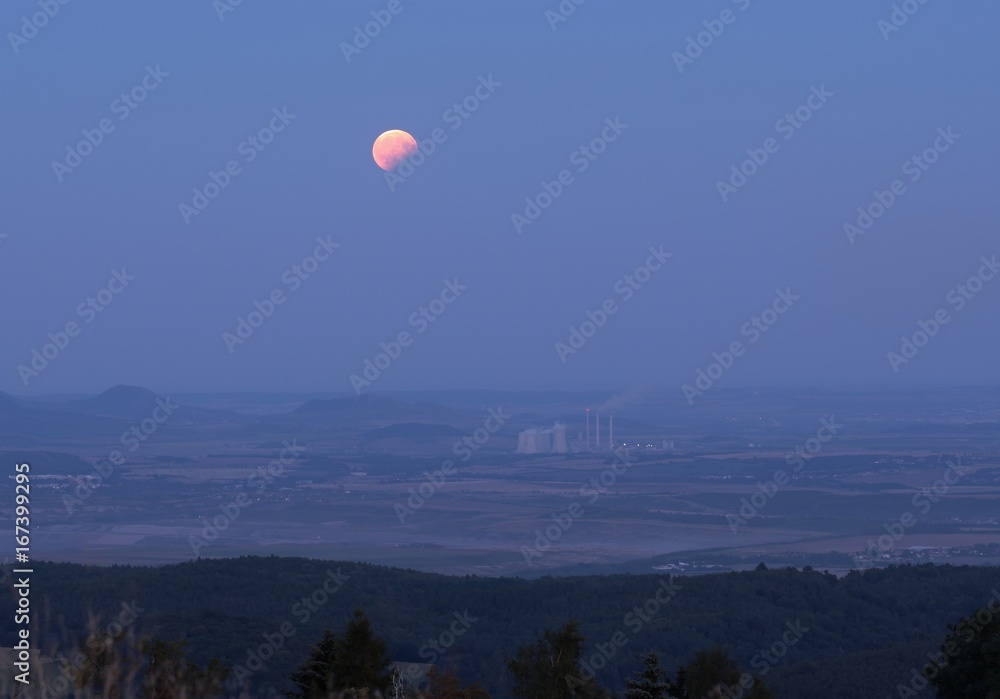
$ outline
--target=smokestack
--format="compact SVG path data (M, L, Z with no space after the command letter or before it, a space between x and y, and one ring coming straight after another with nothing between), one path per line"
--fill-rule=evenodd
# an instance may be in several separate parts
M589 450L590 447L590 429L589 414L590 410L588 407L586 410L586 445Z
M600 423L600 414L601 413L597 412L596 419L596 433L595 444L597 449L600 449L601 440Z
M613 413L609 418L609 447L612 451L614 449L613 432Z

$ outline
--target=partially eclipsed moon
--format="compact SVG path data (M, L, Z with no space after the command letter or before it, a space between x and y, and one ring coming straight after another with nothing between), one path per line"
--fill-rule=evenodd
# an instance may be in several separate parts
M418 149L418 145L415 139L407 132L400 130L390 130L381 134L376 140L372 148L373 157L378 166L384 170L389 171L393 170L404 160Z

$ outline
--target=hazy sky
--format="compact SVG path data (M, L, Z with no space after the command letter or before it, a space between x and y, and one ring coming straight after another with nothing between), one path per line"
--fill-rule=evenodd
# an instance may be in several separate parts
M3 122L0 270L4 284L0 389L19 394L97 391L121 382L162 390L352 390L351 378L404 330L412 340L366 390L436 388L682 387L738 340L744 351L712 386L903 386L998 383L1000 277L979 260L1000 253L996 183L1000 7L992 3L927 2L896 28L891 1L584 2L563 18L557 2L245 2L223 13L224 1L68 3L49 19L38 2L15 0L0 7ZM371 145L380 132L397 128L439 143L409 176L391 185L372 160ZM941 309L948 321L906 365L887 357ZM897 180L900 194L869 230L849 236L843 229ZM275 290L283 302L241 345L224 338ZM557 347L606 301L616 312L573 354ZM19 368L72 321L79 331L35 376ZM182 212L229 162L235 173L197 215ZM526 197L535 198L564 171L561 193L527 226ZM366 46L345 50L374 12L390 20ZM750 155L768 160L733 191L719 188ZM317 238L339 246L303 278L292 268L317 251ZM765 334L751 323L775 302L778 290L799 300L780 301ZM648 261L658 269L631 286L626 277ZM906 162L934 145L933 164ZM73 155L86 130L98 144ZM978 273L983 276L964 297L957 287ZM672 254L662 265L648 250Z

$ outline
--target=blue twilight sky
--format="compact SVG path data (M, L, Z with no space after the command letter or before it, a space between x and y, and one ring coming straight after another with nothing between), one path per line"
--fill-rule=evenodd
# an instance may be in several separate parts
M681 388L738 340L743 350L713 386L906 386L998 383L1000 275L980 260L1000 253L996 183L1000 6L994 3L914 2L904 24L889 1L562 2L575 12L560 17L558 1L243 2L226 13L224 1L67 3L46 18L43 1L9 0L0 9L0 83L3 87L0 268L4 284L0 390L21 394L91 392L124 382L161 390L352 390L351 374L363 375L366 359L389 365L362 391L431 388ZM371 159L373 139L387 129L404 129L423 141L442 128L434 152L392 185ZM888 357L940 310L948 320L906 364ZM901 194L866 232L844 232L895 179ZM232 160L239 173L195 216L181 211ZM238 322L277 289L283 302L248 337L237 338ZM605 303L616 311L581 345L570 333ZM316 251L318 238L340 246L303 279L293 268ZM390 20L366 46L344 52L374 12ZM543 211L525 210L564 169L562 191ZM730 178L751 149L768 160L744 181ZM66 151L103 125L108 133L78 161ZM656 271L625 279L648 261L650 246L673 255ZM763 335L751 325L780 292L800 297L765 315ZM390 362L376 355L403 331L411 341ZM465 290L432 304L455 279ZM930 147L928 163L904 164ZM72 321L76 337L59 336Z

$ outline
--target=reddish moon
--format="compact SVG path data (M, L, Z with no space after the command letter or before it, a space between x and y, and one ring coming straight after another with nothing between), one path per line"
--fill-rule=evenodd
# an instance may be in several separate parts
M384 170L389 171L393 170L404 160L418 149L417 141L407 132L400 130L390 130L381 134L374 143L372 151L373 157L378 166Z

